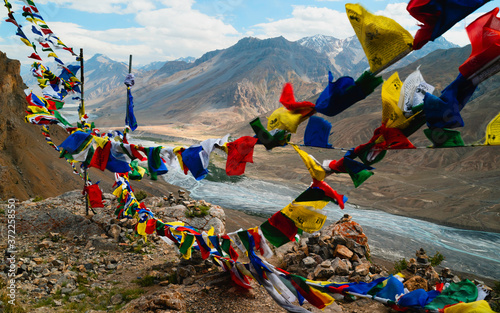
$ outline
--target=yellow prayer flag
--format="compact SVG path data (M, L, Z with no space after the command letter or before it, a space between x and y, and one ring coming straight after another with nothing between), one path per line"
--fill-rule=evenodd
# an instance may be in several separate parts
M183 148L182 146L178 146L173 149L174 154L177 156L178 161L180 165L181 170L184 170L184 164L182 158L181 151Z
M295 204L309 207L319 210L323 209L329 202L329 201L322 200L312 201L306 201L298 202L294 200L292 203Z
M476 301L468 303L458 303L448 307L444 309L444 313L480 313L478 312L485 313L496 313L491 308L489 304L486 300L479 300L481 301Z
M323 181L326 176L326 172L321 165L315 158L308 154L304 151L298 148L295 144L291 144L293 147L298 153L302 159L310 173L312 177L313 178L319 181Z
M39 113L43 113L50 114L50 112L44 107L32 106L28 106L28 111L29 109L32 113L36 114Z
M500 112L496 117L491 120L487 126L486 131L486 139L484 144L487 145L500 145Z
M403 57L412 50L413 39L412 35L395 21L387 17L375 15L371 14L359 4L345 4L346 12L353 28L362 46L370 65L370 71L375 74L383 70Z
M97 136L93 136L94 139L97 144L100 148L104 148L104 147L108 141L107 139Z
M387 128L393 128L404 129L409 126L410 122L416 115L411 116L410 118L406 118L403 112L398 105L399 100L403 84L399 77L398 73L396 72L392 75L386 80L382 86L382 90L381 94L383 111L382 112L382 123L386 125Z
M20 40L27 45L27 46L32 47L32 45L30 41L24 38L20 37Z
M50 57L58 58L58 56L53 52L52 52L47 55Z
M320 230L323 226L327 218L326 215L320 213L316 210L307 208L307 207L297 204L291 203L280 211L284 214L294 222L296 226L304 231L311 233Z
M285 130L295 134L299 124L308 118L308 115L304 116L302 110L298 110L292 111L289 110L284 107L280 107L274 111L268 119L268 123L267 128L268 131L275 129Z

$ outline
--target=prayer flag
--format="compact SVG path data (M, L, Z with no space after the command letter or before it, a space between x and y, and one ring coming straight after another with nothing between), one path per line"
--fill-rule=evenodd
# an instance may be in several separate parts
M329 81L327 86L320 95L316 102L315 109L318 112L330 116L335 116L359 101L364 99L373 92L375 88L383 82L382 77L377 77L368 71L366 71L355 81L350 77L341 77L334 82L332 73L329 71Z
M127 110L126 115L125 124L130 127L130 128L133 132L138 126L134 113L134 109L133 98L130 87L127 87Z
M500 145L500 113L488 123L486 130L486 135L485 137L486 139L484 144L489 145Z
M424 133L429 140L433 143L433 147L462 147L465 145L463 139L462 141L461 135L459 131L442 128L435 128L433 129L424 129Z
M274 147L286 145L290 138L290 134L288 134L283 130L276 130L273 134L265 129L260 120L261 119L257 117L249 123L256 134L256 136L259 140L258 143L263 144L268 151L274 148Z
M382 16L373 15L367 11L359 4L345 4L346 12L350 22L362 46L370 65L370 69L373 74L377 73L399 60L411 51L413 42L413 38L411 34L392 19Z
M473 83L459 74L457 78L448 86L443 91L439 98L428 93L427 92L424 101L424 111L427 124L429 128L450 128L463 127L464 125L460 112L475 91L476 87Z
M429 41L434 41L457 23L486 3L491 0L469 0L465 1L461 0L410 0L407 7L407 12L421 23L420 28L417 32L413 44L413 49L417 50L423 47Z
M315 180L322 181L326 176L326 171L321 165L313 156L298 148L296 144L292 144L293 147L297 152L303 161L310 173L312 178L317 179Z
M232 142L227 143L228 153L226 165L226 173L228 176L237 175L241 175L245 172L246 162L253 163L253 153L255 144L257 143L258 139L253 137L247 136L243 136Z
M282 94L279 101L282 104L289 110L292 111L303 108L309 107L311 108L315 106L314 104L308 101L298 102L296 101L293 93L293 89L292 84L288 83L287 82L284 86Z
M459 68L460 73L467 78L472 78L475 85L479 84L482 81L500 71L500 19L496 16L500 10L498 7L483 15L470 24L466 28L472 47L471 55Z
M311 116L306 127L304 134L304 146L310 146L326 148L330 148L333 146L328 143L331 129L332 127L331 123L324 119L320 117L316 116Z

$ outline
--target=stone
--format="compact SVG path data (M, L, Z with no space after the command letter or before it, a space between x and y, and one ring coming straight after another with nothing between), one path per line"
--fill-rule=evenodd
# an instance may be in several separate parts
M115 242L118 242L120 237L121 229L121 227L117 224L112 224L109 229L108 234L113 238Z
M35 257L37 258L33 258L33 261L38 265L40 265L43 261L43 259L39 257Z
M59 267L63 267L65 264L66 263L60 260L54 259L56 260L54 260L51 262L53 266Z
M307 268L312 268L310 267L316 266L317 263L316 262L312 257L307 257L303 259L302 262Z
M353 256L353 252L343 245L337 245L333 254L335 257L339 257L343 259L349 259Z
M38 244L38 248L43 249L48 249L52 247L53 246L53 242L47 240L43 240L42 242Z
M426 291L428 291L428 284L427 280L417 275L412 277L411 278L404 282L404 287L411 291L418 289L423 289Z
M335 274L334 268L330 266L329 267L325 267L321 264L317 266L314 271L314 277L317 279L327 279L333 275Z
M119 304L123 302L123 295L121 294L117 294L113 295L110 299L110 304L115 305Z
M331 267L331 261L327 260L323 261L320 265L321 265L321 267L327 268Z
M113 270L117 268L117 265L112 263L110 263L106 265L106 269L109 270Z
M436 284L437 283L441 282L439 274L436 272L432 266L428 266L425 271L425 273L424 277L428 282L428 290L432 290L432 289Z
M350 274L349 273L349 268L347 264L344 261L337 257L331 263L332 268L334 269L334 274L342 276Z
M369 274L370 272L370 263L363 263L355 267L354 271L356 275L365 276Z

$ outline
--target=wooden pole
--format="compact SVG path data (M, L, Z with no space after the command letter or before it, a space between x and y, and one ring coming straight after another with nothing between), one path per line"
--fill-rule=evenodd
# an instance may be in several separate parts
M80 121L83 125L83 116L85 115L84 98L84 65L83 52L83 48L81 48L80 51L80 79L81 83L80 87L81 93L81 107L79 111L80 119ZM87 167L84 167L84 191L85 213L87 217L89 210L88 196L85 190L85 186L86 187L88 182L88 178Z

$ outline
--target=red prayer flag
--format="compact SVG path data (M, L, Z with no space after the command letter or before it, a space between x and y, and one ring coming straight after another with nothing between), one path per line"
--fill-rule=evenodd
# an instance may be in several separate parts
M41 61L42 61L42 60L38 54L34 53L33 53L29 56L27 57L30 58L35 59Z
M293 92L293 88L291 84L287 82L284 86L282 94L279 101L289 110L292 111L299 109L309 107L307 108L312 108L316 105L312 103L307 101L300 102L296 102Z
M253 155L254 147L258 140L259 139L249 136L243 136L234 141L227 144L228 151L228 155L226 165L226 174L229 176L237 175L241 175L244 173L247 162L253 163Z
M84 193L88 195L89 203L92 208L103 208L104 206L103 202L102 201L102 192L97 184L94 184L89 186L85 186Z
M156 228L156 224L157 220L155 218L151 218L146 221L146 226L145 230L146 234L153 234L155 232Z
M500 9L498 7L483 15L467 26L466 30L468 34L472 47L471 55L469 57L459 68L460 73L467 78L475 74L486 66L493 66L496 59L496 70L489 75L488 77L494 74L500 70L499 60L500 56L500 19L496 17Z
M107 165L110 153L111 146L111 142L108 141L104 147L105 148L98 147L94 153L89 166L97 168L103 171L105 170Z

